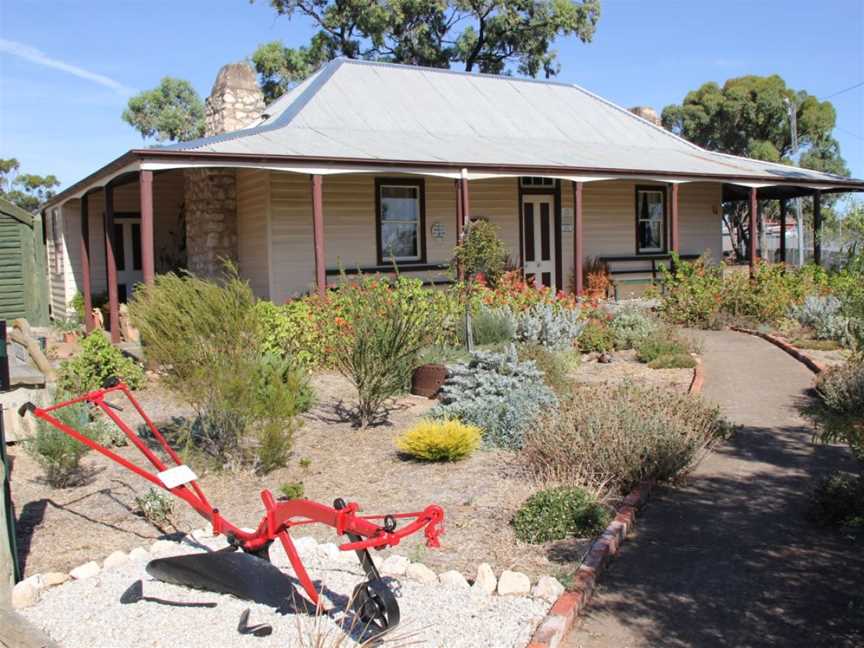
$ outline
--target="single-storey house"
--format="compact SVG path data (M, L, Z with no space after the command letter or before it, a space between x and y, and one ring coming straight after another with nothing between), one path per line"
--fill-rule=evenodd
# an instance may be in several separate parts
M59 194L46 207L53 313L64 314L75 292L108 294L113 336L119 340L117 309L136 283L152 281L155 273L184 267L201 276L218 273L222 258L234 259L258 296L280 303L338 280L339 273L400 271L433 283L447 279L446 267L469 219L484 218L496 224L512 260L532 282L579 293L584 258L603 257L618 277L651 277L674 251L685 257L722 254L721 201L747 200L755 224L759 201L814 195L817 227L821 193L864 190L864 181L708 151L688 142L648 120L573 84L340 59L331 62L265 108L252 70L241 63L223 67L206 105L207 137L168 146L131 150ZM757 260L756 237L752 237L750 259Z

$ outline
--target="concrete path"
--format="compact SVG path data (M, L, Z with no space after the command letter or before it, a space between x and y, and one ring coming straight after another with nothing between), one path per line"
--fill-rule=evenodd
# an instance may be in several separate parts
M812 445L812 430L795 409L805 398L814 376L802 365L763 339L732 332L704 332L705 398L719 404L726 418L742 426L734 437L707 456L682 487L657 490L638 521L635 533L600 581L600 586L585 616L564 644L569 648L714 647L864 647L864 536L855 540L844 532L815 528L804 519L808 495L817 477L835 468L853 467L847 448Z

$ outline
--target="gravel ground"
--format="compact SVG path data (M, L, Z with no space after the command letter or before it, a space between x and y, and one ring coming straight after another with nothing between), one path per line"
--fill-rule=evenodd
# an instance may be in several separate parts
M340 553L334 560L312 542L298 542L304 563L313 579L327 585L325 612L317 616L301 613L280 614L274 608L220 594L188 589L153 580L145 571L146 560L133 560L88 579L70 582L46 591L37 605L19 611L30 621L44 630L64 648L108 648L132 646L152 648L205 648L253 646L257 648L308 646L327 648L362 645L362 638L351 632L352 622L344 613L346 599L363 576L355 555ZM398 647L408 645L435 648L509 648L527 645L533 630L548 610L549 603L524 597L503 597L472 594L470 590L418 583L402 578L387 580L399 600L402 622L382 645ZM143 595L175 603L216 602L217 608L172 606L147 600L125 605L120 603L121 594L139 578L143 581ZM274 633L264 638L238 635L237 626L241 611L251 608L250 623L270 623ZM271 554L273 563L293 577L284 552L274 544ZM184 544L159 556L201 551L200 547ZM221 537L202 540L210 549L225 546ZM317 644L315 636L325 638Z

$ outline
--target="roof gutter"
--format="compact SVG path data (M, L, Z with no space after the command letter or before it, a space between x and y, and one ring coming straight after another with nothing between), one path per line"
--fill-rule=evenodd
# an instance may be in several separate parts
M229 154L201 151L158 149L132 149L53 197L42 209L47 209L65 201L131 164L151 160L171 160L179 162L193 162L208 161L224 163L235 162L266 164L292 163L357 165L375 169L409 165L420 168L447 169L458 173L463 167L479 173L486 172L511 173L515 175L561 175L598 174L616 176L648 175L672 179L684 177L713 181L766 183L772 185L784 185L803 186L810 188L826 185L826 191L864 191L864 181L852 179L821 180L754 175L691 173L637 169L627 169L592 167L559 167L458 162L352 158L348 157L316 157L288 155Z

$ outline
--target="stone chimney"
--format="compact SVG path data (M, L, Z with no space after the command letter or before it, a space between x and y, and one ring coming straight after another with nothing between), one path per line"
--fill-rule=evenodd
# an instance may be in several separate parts
M247 63L232 63L224 66L220 69L209 96L205 103L205 136L216 135L244 128L256 122L261 115L265 106L263 94L259 87L255 73Z
M185 209L188 270L201 277L216 277L222 273L224 260L238 261L237 209L237 185L235 168L214 168L188 169L185 173ZM205 136L212 136L241 129L256 123L264 109L264 97L257 83L255 72L245 63L232 63L224 66L220 69L210 95L205 102Z
M629 111L638 116L658 126L662 126L662 123L656 112L653 108L646 106L636 106L629 108Z

